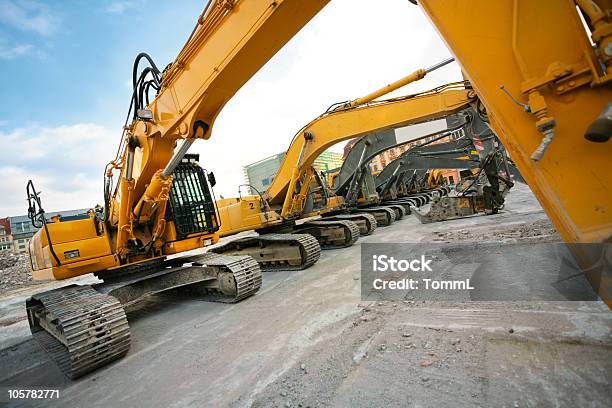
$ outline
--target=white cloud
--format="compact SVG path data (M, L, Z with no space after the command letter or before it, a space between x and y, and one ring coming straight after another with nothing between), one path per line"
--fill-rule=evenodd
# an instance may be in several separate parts
M23 44L11 46L7 46L2 42L0 40L0 59L12 59L29 54L32 49L32 44Z
M119 140L119 134L96 124L83 123L69 126L49 127L33 126L15 129L9 132L0 132L0 150L3 154L0 170L4 181L0 185L0 216L25 214L25 187L28 180L32 179L37 189L41 191L44 209L54 211L81 208L88 208L102 202L103 169L106 163L114 157L116 147Z
M287 149L293 136L301 127L320 114L332 103L360 97L418 69L427 67L448 57L450 53L420 9L405 0L334 0L322 11L228 102L214 125L212 138L206 142L198 141L191 150L200 153L203 166L216 172L218 182L217 193L226 197L236 195L239 184L243 183L242 166ZM455 63L430 74L424 79L395 92L391 96L419 92L449 82L461 80L460 70Z
M34 32L44 36L50 36L56 31L60 24L60 20L59 16L52 12L47 5L36 1L28 0L0 0L0 22L22 31Z

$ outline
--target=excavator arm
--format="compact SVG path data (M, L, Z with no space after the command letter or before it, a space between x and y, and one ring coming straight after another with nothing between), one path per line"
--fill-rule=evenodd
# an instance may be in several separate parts
M466 76L486 106L491 125L516 163L519 170L566 242L603 242L612 238L612 186L608 177L612 150L610 121L604 119L612 97L612 34L610 16L612 5L609 0L541 0L537 1L523 0L418 0L421 6L457 60ZM581 21L581 14L587 23L585 28Z
M446 118L430 123L431 128L440 128L435 132L417 137L413 135L397 132L393 129L373 133L362 137L353 143L340 169L334 178L334 182L331 186L336 194L344 196L348 204L355 201L363 186L364 179L372 179L371 175L364 177L364 173L370 173L369 164L377 156L388 150L411 144L420 143L424 140L430 140L425 147L413 147L412 149L432 151L440 151L440 144L430 144L450 137L456 132L462 131L464 127L469 129L470 122L478 119L475 112L468 107L463 110ZM468 137L459 142L442 143L446 146L443 150L455 150L460 146L473 144ZM381 172L386 173L387 165ZM427 160L422 160L424 166ZM371 194L377 194L373 190Z
M380 173L375 176L375 186L382 199L386 198L390 191L395 191L400 183L408 176L414 175L417 170L440 169L452 169L477 167L479 162L477 153L474 149L471 141L460 140L460 141L453 140L448 142L433 144L417 149L410 149L404 152L394 160L389 163Z
M146 222L157 213L152 240L158 240L163 232L165 208L174 170L193 141L198 138L208 139L211 135L213 123L223 106L250 77L263 65L329 1L323 0L303 2L295 0L272 1L266 0L245 1L219 0L208 4L189 39L175 60L162 74L159 95L144 109L136 110L135 120L127 127L125 149L120 181L112 202L112 224L117 225L116 251L123 257L128 251L128 241L138 238L135 233L136 222ZM173 153L175 141L184 139L178 151Z
M211 137L214 121L225 104L250 77L257 71L326 4L329 0L211 0L199 18L193 31L174 62L161 72L147 54L139 54L134 64L132 100L117 155L106 168L105 211L102 223L94 215L79 223L57 222L36 235L32 241L31 256L35 278L43 279L61 279L200 247L218 239L214 204L205 175L193 165L189 174L184 171L174 172L182 163L187 150L196 139L207 139ZM197 196L198 200L179 214L169 208L169 202L182 204L186 198ZM177 216L188 227L183 234L175 221ZM118 181L112 182L114 171L119 171ZM156 96L149 102L149 93L156 90ZM148 62L146 69L138 70L142 62ZM207 208L195 213L194 208ZM181 178L173 185L175 177ZM44 220L44 214L37 217Z
M476 99L476 94L462 84L451 84L429 92L344 108L325 113L307 125L297 134L289 148L276 176L265 194L271 205L282 205L281 217L289 217L301 212L300 205L294 205L293 200L297 182L307 171L322 152L338 142L376 131L418 123L446 116L457 112Z

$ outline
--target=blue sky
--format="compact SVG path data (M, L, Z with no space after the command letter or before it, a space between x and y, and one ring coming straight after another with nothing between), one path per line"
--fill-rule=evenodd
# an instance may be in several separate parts
M0 0L0 31L1 95L3 101L11 101L0 111L0 122L3 128L19 127L26 123L43 123L49 126L57 126L72 122L92 121L98 123L119 123L126 110L130 95L129 80L133 58L140 51L149 50L162 66L173 59L179 45L184 42L202 8L202 1L181 0L178 8L177 2L136 0L130 1L56 1L44 2L25 0Z
M0 217L25 213L25 184L30 177L43 193L43 205L50 211L91 207L102 200L102 174L105 163L113 158L131 95L131 70L134 57L142 50L150 53L160 68L171 62L191 31L205 1L117 0L94 1L0 0L0 153L0 174L4 175L0 188ZM243 179L242 166L286 149L294 133L333 102L355 98L422 67L426 67L449 56L449 52L419 9L406 0L333 0L241 89L221 112L209 141L198 141L191 150L200 154L203 166L217 173L217 193L228 197L236 194ZM443 83L461 79L457 65L447 67L395 94L409 93L432 88Z

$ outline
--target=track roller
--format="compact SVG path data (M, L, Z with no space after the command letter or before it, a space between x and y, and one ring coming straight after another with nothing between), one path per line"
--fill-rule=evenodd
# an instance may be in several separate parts
M352 214L344 214L324 215L325 220L348 220L353 222L357 224L359 228L361 237L372 234L377 227L377 223L376 219L373 215L366 213L361 213L357 212Z
M359 227L354 222L347 220L328 220L318 219L313 221L309 221L293 227L302 233L307 233L313 235L319 242L322 249L331 249L348 247L354 244L359 237Z
M312 265L319 259L321 251L320 245L316 238L309 234L293 234L271 233L269 234L262 234L258 236L246 237L234 240L215 248L211 249L211 252L228 255L249 255L257 261L263 271L299 270L308 268Z
M365 208L360 208L354 209L354 213L355 212L372 214L375 218L378 226L387 226L392 224L396 219L395 211L393 209L385 207L369 207Z

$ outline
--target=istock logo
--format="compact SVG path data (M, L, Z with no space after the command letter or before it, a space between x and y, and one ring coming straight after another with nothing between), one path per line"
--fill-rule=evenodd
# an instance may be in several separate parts
M430 265L433 259L426 259L426 255L421 255L420 259L414 259L410 260L402 259L397 259L392 256L382 255L373 255L373 271L378 272L404 272L408 271L419 272L432 272Z

